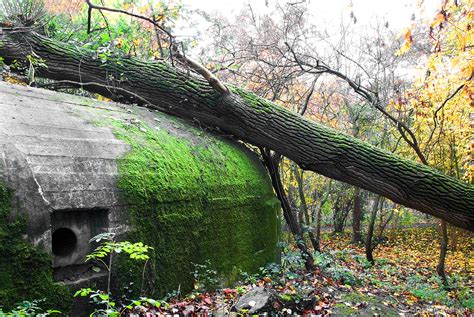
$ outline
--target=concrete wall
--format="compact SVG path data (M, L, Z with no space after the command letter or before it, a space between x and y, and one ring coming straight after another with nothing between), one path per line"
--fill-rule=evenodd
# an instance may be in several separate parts
M27 240L50 251L52 232L65 218L67 212L70 217L69 225L79 237L77 249L69 257L55 256L54 265L61 266L83 262L85 254L90 253L89 240L92 236L89 217L84 218L85 212L78 215L75 211L104 209L109 211L109 215L118 215L122 209L115 184L117 176L117 167L116 160L129 150L130 146L116 139L110 129L97 126L91 123L94 119L87 110L89 106L112 111L126 111L119 108L99 103L92 105L87 104L88 99L36 89L0 83L0 176L15 192L16 205L28 213ZM51 220L61 219L57 224L52 224ZM55 218L56 212L64 215Z

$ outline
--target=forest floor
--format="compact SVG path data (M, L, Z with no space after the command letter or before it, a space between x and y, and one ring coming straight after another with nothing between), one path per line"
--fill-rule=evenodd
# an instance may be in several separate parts
M369 315L376 312L383 316L392 315L396 316L416 314L441 315L468 315L474 311L474 292L473 267L474 263L473 236L463 231L458 232L456 247L452 243L446 259L446 271L448 278L448 282L445 286L435 272L439 254L439 236L434 228L413 228L415 229L391 230L387 231L387 241L376 249L374 253L376 264L371 267L364 257L364 248L349 244L350 235L344 235L330 241L327 248L333 250L340 259L339 263L352 271L361 283L351 286L350 292L341 295L334 304L334 313L342 315ZM366 303L361 307L360 302Z
M252 275L244 274L241 281L233 288L228 288L209 293L201 291L197 291L185 297L172 296L160 304L160 308L151 308L146 311L177 313L228 313L239 306L238 302L247 294L254 299L245 309L241 308L239 313L253 313L252 307L259 304L259 298L251 296L252 292L263 288L270 295L263 308L256 313L305 314L345 316L469 316L474 313L473 249L474 241L472 234L461 232L455 247L451 246L446 261L446 270L448 277L448 284L444 286L435 272L439 249L438 235L434 228L416 228L412 229L387 230L385 243L379 245L374 254L377 263L373 266L366 260L362 246L350 244L350 234L333 235L325 234L323 243L324 249L322 253L314 253L317 269L313 272L309 272L304 269L304 262L299 253L293 247L285 247L280 265L271 265L262 269L259 274ZM204 287L207 281L212 281L213 270L205 270L198 274L199 284Z

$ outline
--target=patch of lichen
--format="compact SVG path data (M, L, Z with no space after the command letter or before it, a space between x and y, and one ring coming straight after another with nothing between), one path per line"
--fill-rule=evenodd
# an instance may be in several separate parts
M129 233L127 239L134 241L141 241L154 247L151 264L147 272L147 284L154 294L162 294L180 287L182 291L191 290L193 263L203 264L208 259L217 271L228 277L238 269L253 272L266 263L276 261L277 223L276 213L279 205L273 194L270 182L261 164L242 147L229 141L186 127L193 136L189 139L174 136L166 131L152 129L142 124L136 125L113 121L116 136L131 145L132 149L119 163L120 177L118 184L128 204L133 231ZM141 265L131 265L130 261L121 261L118 280L123 279L122 285L135 275L141 277Z
M72 297L70 292L65 286L55 283L52 276L51 261L50 257L46 252L35 247L23 240L22 235L24 234L26 222L23 217L13 217L11 211L11 200L13 196L12 192L5 184L0 181L0 271L0 307L6 310L14 308L16 304L22 301L28 301L44 299L39 305L46 309L58 309L67 313L72 302Z

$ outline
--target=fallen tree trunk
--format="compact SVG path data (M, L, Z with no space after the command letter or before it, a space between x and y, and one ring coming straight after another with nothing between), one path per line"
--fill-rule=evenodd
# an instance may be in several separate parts
M52 40L32 32L15 33L4 29L0 33L0 55L7 59L28 60L27 55L40 57L48 67L36 69L36 74L49 78L83 83L84 88L119 101L123 100L148 103L150 107L208 126L215 127L248 143L273 150L291 159L304 169L313 171L328 177L348 183L384 196L395 202L442 219L458 227L474 231L474 187L422 165L387 152L300 116L244 90L229 86L231 94L223 94L216 91L205 81L165 62L157 61L143 61L133 58L108 57L104 60L98 57L96 52Z

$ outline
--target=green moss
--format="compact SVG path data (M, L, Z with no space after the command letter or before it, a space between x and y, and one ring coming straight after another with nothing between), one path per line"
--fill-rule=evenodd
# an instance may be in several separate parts
M387 306L382 302L387 302L392 303L391 299L387 297L371 296L364 294L353 292L349 292L351 293L341 294L340 302L335 304L333 314L336 316L370 316L374 314L374 311L376 311L382 316L392 317L398 316L398 311L394 307ZM362 307L356 308L358 304L364 303L364 302L368 305L362 305Z
M276 213L279 207L264 169L255 157L248 154L244 148L226 140L208 135L199 136L203 131L191 129L193 136L190 140L174 136L163 130L157 131L143 125L127 125L114 120L115 135L132 146L132 150L119 162L120 176L118 184L128 204L133 231L129 233L128 240L141 241L155 248L147 278L148 286L153 292L162 294L180 287L184 291L192 289L191 272L193 268L192 262L201 264L208 259L217 271L228 277L238 269L254 273L261 265L276 260L277 224ZM140 267L132 268L127 261L123 261L117 277L125 282L134 276L141 276Z
M232 93L239 95L242 99L246 101L247 105L253 108L255 111L263 113L268 112L266 113L277 112L285 112L289 113L290 112L286 109L277 105L250 92L235 86L229 85L229 89L230 89Z
M65 286L55 283L52 276L51 259L49 255L44 251L34 247L22 239L22 235L24 234L26 221L21 217L12 217L11 208L12 191L7 188L5 184L0 181L0 255L0 307L8 310L14 308L15 304L22 301L31 301L37 299L44 299L40 306L50 309L58 309L62 311L67 312L72 301L72 297L70 292Z
M350 316L357 312L357 310L353 308L349 307L342 303L336 303L334 306L335 310L336 308L337 315L342 316Z

